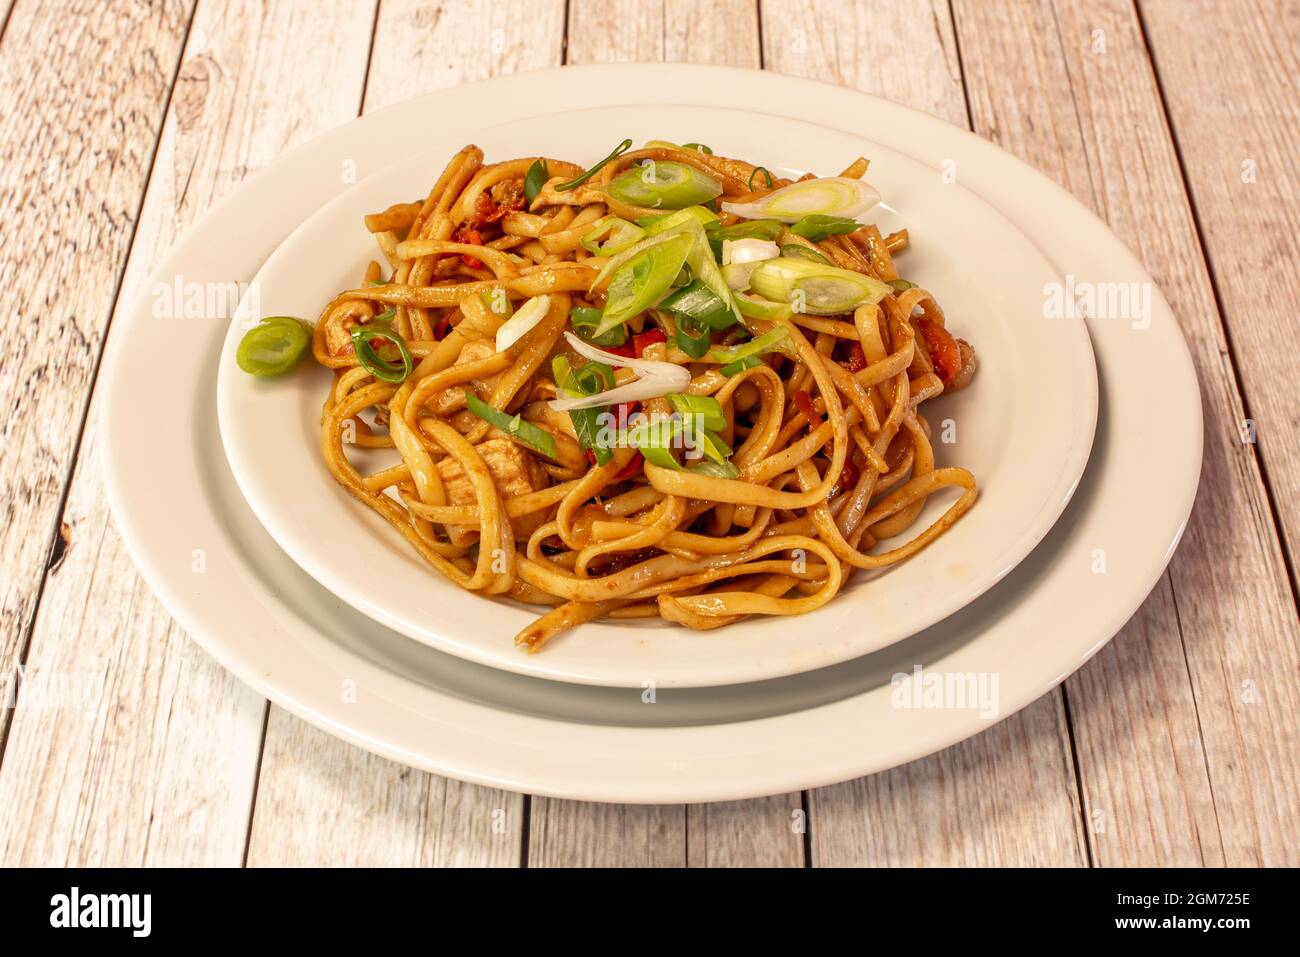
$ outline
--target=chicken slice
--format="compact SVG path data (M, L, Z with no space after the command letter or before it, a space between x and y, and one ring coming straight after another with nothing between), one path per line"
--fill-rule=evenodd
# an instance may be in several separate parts
M509 440L503 439L489 439L476 446L476 450L484 460L503 500L532 492L538 487L537 475L531 455ZM458 461L449 456L436 462L450 505L474 504L476 500L471 481ZM479 527L466 525L447 525L446 530L452 543L458 546L466 546L479 538Z
M467 385L455 385L440 393L432 404L433 411L437 414L445 417L466 408ZM466 343L456 361L456 365L479 361L493 355L496 351L493 343L486 340L477 340ZM488 401L500 376L499 373L484 379L473 379L467 384L481 400Z

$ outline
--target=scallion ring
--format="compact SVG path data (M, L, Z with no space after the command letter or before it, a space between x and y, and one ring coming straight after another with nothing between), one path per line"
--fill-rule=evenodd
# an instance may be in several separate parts
M833 265L828 258L818 251L810 247L795 243L791 243L781 246L781 256L789 258L799 258L826 265Z
M771 189L775 183L770 173L765 167L759 166L754 169L748 181L748 189L752 192L754 189L754 180L759 172L763 173L767 182L767 188Z
M606 190L611 197L624 203L645 208L677 210L701 204L721 195L723 187L717 179L685 163L651 160L642 165L626 170L609 183Z
M372 323L355 327L351 334L355 354L360 365L378 380L395 384L405 381L414 370L414 363L406 344L400 335L388 328L376 328ZM383 358L372 344L373 339L382 340L397 350L397 361Z
M289 371L298 365L310 347L311 334L305 322L293 317L278 316L265 318L256 326L248 330L242 338L237 348L236 357L237 364L244 372L261 377L277 376Z

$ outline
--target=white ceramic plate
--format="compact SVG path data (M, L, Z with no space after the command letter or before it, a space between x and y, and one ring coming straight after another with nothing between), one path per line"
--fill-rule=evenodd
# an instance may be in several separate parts
M1044 288L1063 282L1037 248L1001 214L960 185L898 151L823 126L736 110L642 105L531 117L484 129L454 131L438 147L413 155L344 192L302 223L270 257L254 279L257 315L247 315L247 302L231 323L218 373L218 413L227 456L245 498L273 538L315 579L363 614L431 646L478 662L538 677L616 686L696 687L774 678L831 665L877 650L943 619L994 585L1042 539L1063 510L1086 464L1096 420L1096 377L1092 351L1082 320L1044 318ZM915 244L898 261L903 274L933 292L947 313L949 328L974 343L981 366L970 389L925 406L940 464L968 467L981 483L978 503L953 530L911 560L870 578L861 576L823 609L797 618L755 617L716 632L694 632L660 622L615 622L586 624L530 656L514 646L512 638L542 611L465 592L434 572L387 523L352 499L329 475L319 456L320 407L334 376L313 364L279 380L258 380L239 371L233 356L243 332L264 315L296 315L314 320L338 291L355 286L376 249L361 220L365 214L425 193L448 158L468 141L482 146L489 162L529 154L560 155L591 163L609 151L608 130L616 128L638 141L664 137L685 143L704 137L718 154L756 159L779 171L836 173L860 154L871 158L871 180L892 208L875 218L885 232L906 225ZM933 498L907 538L937 518L956 496L956 490ZM401 461L391 453L366 456L368 471Z
M999 675L997 718L1005 717L1049 691L1101 648L1141 603L1169 561L1193 502L1201 455L1201 405L1190 357L1169 307L1155 291L1147 328L1112 320L1089 320L1102 391L1097 434L1088 470L1061 520L1029 559L963 612L903 642L853 662L776 681L663 692L648 706L639 691L536 681L443 654L374 624L322 589L283 555L242 501L217 436L214 380L229 317L203 323L154 319L147 296L119 316L109 333L101 424L107 493L126 546L169 611L208 652L250 685L299 716L361 747L426 770L480 784L576 799L663 803L733 799L821 785L895 766L959 741L992 724L974 708L899 708L891 702L890 676L919 664L930 671ZM493 113L502 121L529 114L537 103L617 106L620 90L654 87L666 102L721 105L743 101L863 134L888 130L890 143L937 169L953 159L962 182L1015 221L1057 267L1080 282L1152 282L1147 272L1094 215L1041 174L987 142L925 114L833 86L776 75L709 67L617 65L528 74L445 91L365 117L292 152L223 201L177 245L149 283L247 281L290 231L337 193L340 164L348 160L366 174L382 168L396 139L419 151L438 139L427 119ZM1107 574L1092 573L1098 548L1107 553ZM206 573L195 574L194 549L205 549ZM151 408L151 429L139 429L138 409Z

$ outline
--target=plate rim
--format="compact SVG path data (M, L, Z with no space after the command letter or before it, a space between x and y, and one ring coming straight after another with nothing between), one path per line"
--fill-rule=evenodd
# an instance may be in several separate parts
M905 743L876 749L860 748L809 768L810 754L797 753L795 767L756 766L746 769L746 776L720 780L706 771L690 777L665 773L658 762L648 778L636 765L595 779L574 777L575 772L555 766L528 772L490 767L478 757L458 763L428 746L404 748L383 725L384 715L370 716L365 723L339 716L337 704L323 704L319 688L305 687L298 676L267 673L247 647L230 642L221 624L208 621L196 590L164 562L163 552L177 541L155 541L146 548L147 513L135 510L148 504L129 497L129 472L122 471L129 451L115 447L112 422L123 415L117 395L125 327L148 310L147 292L140 292L134 305L109 330L104 369L104 404L98 426L108 501L128 552L171 615L227 669L289 711L361 747L420 768L475 783L560 797L633 802L726 800L816 786L892 767L960 741L989 726L958 716L934 723ZM1196 491L1203 443L1200 393L1187 343L1167 303L1141 263L1093 212L1034 168L967 130L900 104L823 82L735 68L678 64L618 64L563 68L497 78L434 93L369 114L285 153L276 163L246 180L187 230L142 286L146 291L158 277L177 273L176 262L217 269L202 239L242 201L258 198L271 190L277 170L300 169L307 151L336 143L354 125L411 114L437 97L451 105L492 86L552 82L559 73L585 74L577 88L600 92L593 75L603 71L610 82L628 82L647 69L660 76L675 72L693 95L739 89L753 95L755 86L824 98L823 110L865 108L926 125L972 150L977 164L992 157L1022 178L1005 203L994 202L984 191L999 194L997 181L982 182L976 192L1008 215L1022 195L1034 192L1054 198L1107 242L1107 252L1125 271L1151 282L1170 361L1171 387L1181 392L1179 464L1192 479L1158 501L1149 520L1159 525L1162 549L1135 578L1128 575L1122 599L1054 667L1040 666L1035 678L1021 681L1004 704L1003 719L1049 691L1102 648L1145 599L1163 571L1183 533ZM987 647L993 636L982 633L965 647ZM676 749L698 734L672 734ZM1099 351L1101 386L1105 389L1105 358ZM306 628L302 637L323 639ZM243 255L257 255L246 242ZM783 715L777 720L791 721L799 715Z
M852 613L854 595L839 595L826 607L791 622L803 632L823 624L834 628L833 639L794 649L778 647L770 622L759 645L767 651L716 658L707 647L681 659L669 647L670 633L605 625L634 633L639 646L612 653L613 660L582 657L589 645L626 637L590 633L583 647L552 649L545 655L527 656L508 644L475 641L445 622L431 627L400 602L411 596L410 585L433 571L396 563L392 569L409 587L395 595L384 575L373 588L388 597L372 597L356 586L334 552L321 552L319 539L306 524L275 504L283 484L269 474L254 446L266 440L249 432L245 422L266 417L249 409L265 399L234 371L232 355L244 325L239 312L231 319L218 373L217 400L222 445L246 502L281 549L328 591L374 621L433 648L489 666L546 680L615 687L638 687L650 675L659 687L710 687L774 679L834 665L902 641L951 616L987 592L1030 555L1064 513L1087 466L1095 436L1098 402L1096 360L1083 318L1056 319L1042 335L1045 348L1068 348L1068 385L1062 386L1078 404L1057 397L1072 412L1048 456L1039 456L1033 511L995 543L996 553L958 587L948 581L936 613L915 611L912 620L854 634L844 623ZM357 204L356 196L376 192L400 166L403 179L412 167L433 168L444 159L445 143L420 148L335 195L290 231L259 269L252 282L267 289L266 270L291 269L312 258L302 245L326 223L338 224L340 207ZM1063 277L1016 223L971 190L957 184L976 229L1004 230L995 245L1017 238L1026 248L1013 250L1013 257L1035 257L1034 269L1059 282ZM926 163L897 145L874 143L865 137L801 118L747 109L743 113L806 125L877 147L908 164L905 180ZM453 133L456 141L497 135L516 126L510 121ZM922 558L939 575L946 559L964 562L962 555L946 555L938 544ZM458 593L458 611L474 615L484 596ZM872 598L865 588L889 588L888 574L878 584L858 586L858 606ZM405 547L379 531L386 548L367 553L369 563L380 559L378 552ZM989 495L997 476L976 472L983 499ZM574 118L593 109L578 107L544 115ZM713 644L716 640L687 632L686 639ZM965 403L979 402L978 389L963 394ZM350 521L341 533L345 542L354 540ZM484 616L505 610L495 604L483 606ZM1005 489L995 488L995 498L1005 499ZM279 500L292 513L293 501ZM1047 369L1045 360L1029 366ZM742 633L726 637L746 640Z

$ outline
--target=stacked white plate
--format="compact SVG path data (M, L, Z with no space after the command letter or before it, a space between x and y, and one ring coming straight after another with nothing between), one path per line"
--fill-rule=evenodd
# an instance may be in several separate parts
M907 225L914 243L899 262L904 273L935 293L956 333L974 342L982 363L972 387L926 408L956 441L937 443L941 463L968 466L982 483L979 503L954 530L911 561L854 585L811 616L754 620L704 635L648 622L587 625L532 657L515 650L510 638L535 612L459 591L422 565L398 537L339 490L321 464L315 442L328 372L304 369L282 380L254 381L234 368L233 349L247 315L184 323L156 317L149 300L119 318L109 337L103 447L112 509L136 564L178 621L225 666L282 706L352 742L408 764L468 781L556 796L634 802L718 801L820 785L893 766L961 740L1045 694L1109 640L1152 588L1179 538L1194 497L1202 447L1199 397L1189 356L1174 318L1143 268L1093 214L1041 175L983 140L924 114L840 88L769 74L710 67L614 65L531 73L441 92L357 120L291 153L219 204L178 246L148 284L256 282L245 312L313 317L336 290L354 285L373 249L360 217L425 192L450 154L473 141L493 160L541 153L592 163L621 138L708 142L717 153L759 160L775 169L835 174L859 154L872 159L870 180L886 197L883 226ZM984 692L956 701L892 680L917 669ZM160 392L171 397L148 432L136 428L139 407ZM1092 319L1072 318L1075 293L1092 296ZM1098 310L1119 292L1129 307L1111 318ZM346 161L364 174L354 186L339 181ZM204 549L206 574L192 573L194 549ZM730 103L764 103L764 113L733 109ZM1138 494L1159 475L1160 496Z

